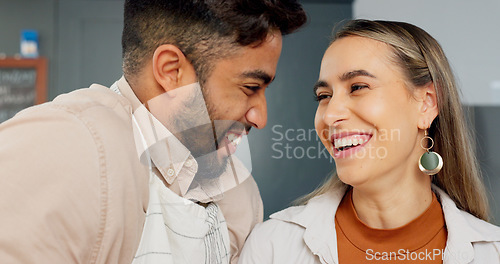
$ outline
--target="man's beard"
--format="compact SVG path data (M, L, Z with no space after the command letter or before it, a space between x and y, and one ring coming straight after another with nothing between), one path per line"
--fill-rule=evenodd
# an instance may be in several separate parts
M190 152L197 162L198 168L195 179L199 183L212 180L222 175L227 168L228 163L230 156L227 145L228 141L225 137L229 131L235 131L243 133L247 132L251 127L234 120L222 120L217 116L213 103L209 101L207 91L201 86L201 94L197 94L190 99L182 109L178 109L174 119L168 127L177 138ZM209 120L198 120L201 118L206 119L208 114ZM220 155L222 151L223 155Z
M213 120L209 124L203 125L179 132L175 135L190 152L197 162L198 168L196 175L197 180L209 180L217 178L225 171L228 162L229 156L224 156L220 159L217 151L220 146L221 139L217 139L214 135L213 124Z

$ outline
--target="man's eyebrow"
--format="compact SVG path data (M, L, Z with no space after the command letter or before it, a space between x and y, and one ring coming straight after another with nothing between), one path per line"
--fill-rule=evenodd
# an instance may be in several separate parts
M316 94L316 91L320 88L325 87L325 88L329 87L328 83L326 81L320 80L316 82L313 88L314 94Z
M356 70L352 71L346 72L339 77L340 80L342 81L346 81L359 76L365 76L373 78L377 78L375 76L365 70Z
M263 84L268 84L274 80L274 78L269 74L261 70L255 70L253 71L248 71L241 74L242 77L245 78L250 78L262 80Z

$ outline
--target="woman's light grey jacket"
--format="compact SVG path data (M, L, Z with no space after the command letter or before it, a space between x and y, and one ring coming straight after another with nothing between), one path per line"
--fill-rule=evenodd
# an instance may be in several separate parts
M271 215L270 220L256 226L247 240L242 252L239 263L246 264L250 263L257 264L275 263L280 264L298 263L303 264L321 263L326 264L338 264L338 256L334 215L346 190L336 190L313 198L307 205L291 207ZM448 232L448 237L444 255L444 264L500 264L500 228L477 218L468 213L458 209L449 196L442 190L433 185L434 191L441 203Z

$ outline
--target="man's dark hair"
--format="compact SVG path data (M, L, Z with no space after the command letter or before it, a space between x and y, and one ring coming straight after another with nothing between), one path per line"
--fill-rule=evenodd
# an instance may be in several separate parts
M239 46L245 46L264 41L271 31L277 29L284 35L291 33L303 25L307 19L304 11L299 3L295 0L126 0L124 11L124 28L122 37L123 57L123 69L126 77L137 74L148 60L150 60L156 48L164 44L176 45L193 65L198 75L199 81L203 83L210 73L211 66L216 59L226 57Z

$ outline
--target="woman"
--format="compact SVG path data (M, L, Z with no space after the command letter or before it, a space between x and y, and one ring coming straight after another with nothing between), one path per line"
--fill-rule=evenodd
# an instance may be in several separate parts
M467 130L454 78L447 60L437 41L420 28L406 23L385 21L353 20L338 32L323 58L319 80L314 87L318 105L315 121L315 128L322 142L335 160L337 174L305 199L304 205L288 208L271 216L270 220L256 227L248 239L241 255L240 263L357 263L485 263L489 264L500 263L500 228L488 223L488 205L472 145L473 139Z

